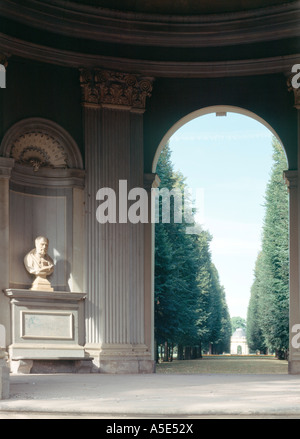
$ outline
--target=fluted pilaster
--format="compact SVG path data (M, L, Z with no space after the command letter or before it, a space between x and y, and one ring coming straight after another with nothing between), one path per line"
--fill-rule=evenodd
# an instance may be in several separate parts
M0 253L2 256L0 266L0 289L1 291L9 287L9 274L10 270L9 261L9 181L12 169L14 165L14 159L8 158L0 157L0 201L1 205L0 214ZM10 326L11 328L9 302L2 294L0 297L0 324L4 325L6 329L7 343L10 339Z
M293 328L300 323L300 284L299 261L299 205L298 182L298 170L291 170L289 171L285 171L284 175L289 191L289 210L290 244L290 264L289 268L290 276L290 310L289 314L290 334L289 359L289 369L290 373L300 373L300 357L298 349L294 348L292 341L294 335Z
M289 170L284 173L289 192L289 224L290 238L289 242L290 264L289 268L290 276L290 300L289 323L290 327L289 366L289 373L296 374L300 374L300 355L299 348L295 346L293 342L295 334L295 329L300 325L300 272L299 267L300 245L300 237L299 233L300 225L300 206L299 177L298 170ZM292 66L292 74L289 74L287 82L288 90L294 94L294 106L297 110L298 147L298 169L300 165L300 85L297 77L300 76L294 68L296 66L298 70L299 65Z
M86 215L85 224L85 238L86 284L86 290L88 293L88 297L86 301L86 335L88 342L95 343L100 343L100 335L102 332L100 326L100 312L98 311L101 307L100 300L100 295L96 293L101 290L101 282L102 274L99 267L101 267L99 250L101 241L100 230L95 218L96 204L96 194L97 190L100 186L100 171L99 167L100 159L100 127L99 120L100 108L87 106L84 109L85 156L86 178L85 205L85 211Z
M144 361L147 350L145 343L144 254L144 223L133 224L128 221L127 214L131 202L127 200L128 192L135 187L143 188L143 115L146 98L150 93L152 86L149 80L130 75L112 72L104 72L97 69L93 71L81 70L81 81L84 117L86 164L86 289L88 293L87 308L87 345L94 356L97 345L100 350L100 370L111 371L110 362L120 371L116 363L130 358L130 363ZM97 192L103 188L113 189L116 195L116 222L98 222L96 216L97 207L101 204L97 199ZM123 208L118 202L122 196ZM123 186L120 190L120 181Z

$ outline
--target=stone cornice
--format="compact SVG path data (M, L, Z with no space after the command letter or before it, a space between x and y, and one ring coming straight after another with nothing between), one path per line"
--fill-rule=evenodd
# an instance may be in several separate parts
M123 108L131 110L144 111L146 104L146 98L151 96L152 88L152 78L146 78L137 76L132 74L109 71L98 69L91 70L85 69L80 69L80 83L82 90L82 101L83 105L98 105L102 107L115 108Z
M14 165L14 161L15 162L13 158L1 157L0 158L0 178L10 178L11 174L11 171Z
M35 172L31 166L25 166L16 163L12 170L10 179L12 183L33 187L57 189L68 188L76 188L83 189L85 185L85 171L80 169L60 169L40 168L38 172Z
M96 66L101 66L101 68L111 70L120 70L158 77L176 77L193 78L242 76L268 74L283 73L291 70L292 65L299 63L300 54L256 59L250 59L221 62L223 61L207 62L182 62L142 60L130 59L92 54L87 54L76 52L56 49L49 47L28 42L0 33L0 51L9 52L11 55L61 66L79 68L83 67L92 69Z
M33 27L57 34L105 42L139 45L174 47L202 47L221 46L277 40L281 38L300 36L300 2L296 1L280 5L246 11L220 14L197 15L189 16L149 14L117 11L59 0L48 2L42 2L34 0L25 0L21 2L14 0L2 0L0 4L0 15L9 18Z
M56 300L64 302L65 301L69 302L71 301L78 302L82 301L86 299L86 293L76 292L46 291L33 291L29 289L16 289L10 288L3 290L3 293L12 300L18 301L24 299L31 299L36 302L41 300L50 299Z

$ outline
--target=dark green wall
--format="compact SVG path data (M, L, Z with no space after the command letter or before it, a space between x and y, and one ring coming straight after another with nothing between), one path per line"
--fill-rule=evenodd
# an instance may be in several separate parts
M32 117L40 117L49 119L57 123L70 133L76 142L82 154L83 152L83 145L81 103L81 93L79 81L79 73L77 69L63 68L52 65L19 59L13 57L9 58L6 74L6 89L0 89L0 107L1 111L0 122L0 142L7 130L15 123L25 118Z
M297 111L293 106L293 93L288 92L284 74L231 78L185 79L156 78L154 82L152 97L147 100L147 109L144 115L144 142L145 172L151 172L153 159L158 146L162 138L172 126L182 118L192 112L208 106L219 105L230 105L240 107L255 113L271 125L280 137L286 150L290 169L297 169ZM67 130L77 143L84 159L81 95L79 80L79 73L77 69L67 68L10 57L6 74L7 89L0 89L0 141L8 129L15 123L27 117L41 117L49 119L57 123Z

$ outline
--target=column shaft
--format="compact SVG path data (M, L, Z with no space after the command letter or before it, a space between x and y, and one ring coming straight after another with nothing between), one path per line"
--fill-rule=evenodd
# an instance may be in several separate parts
M85 203L85 211L86 215L85 224L85 234L86 250L85 255L86 265L86 290L88 294L86 302L86 337L87 343L101 344L100 336L104 333L101 329L101 317L100 308L102 308L100 301L101 280L103 277L103 269L101 273L102 265L100 259L100 231L99 226L96 220L96 193L100 186L100 125L99 121L100 115L100 108L85 106L84 111L85 158L86 176Z
M87 307L87 338L86 349L96 358L95 362L102 372L139 372L152 371L153 366L149 349L145 342L144 231L144 223L131 223L128 219L128 210L133 201L128 201L128 193L133 188L143 188L143 107L149 92L149 81L142 81L133 75L109 72L81 70L81 84L83 91L86 170L86 288L88 294ZM104 221L96 215L97 209L104 202L113 203L114 198L97 199L97 192L104 187L113 190L116 196L116 221Z
M285 172L285 176L289 189L289 229L290 235L289 242L290 246L289 250L290 262L289 272L290 282L289 325L289 352L288 369L290 374L300 374L300 348L295 348L294 343L294 336L296 335L294 331L295 325L300 325L300 262L299 258L300 254L300 199L299 182L300 156L300 89L293 88L292 81L292 75L289 74L287 82L288 90L294 94L294 106L297 110L297 119L298 143L297 147L298 151L298 170L290 170Z
M0 202L1 206L0 213L0 253L2 256L0 266L0 285L1 291L9 287L9 272L10 274L9 257L9 180L12 167L14 163L14 159L0 157ZM4 325L6 329L6 337L7 345L9 344L11 335L10 330L10 313L9 302L5 296L1 294L0 299L0 324Z
M299 318L300 314L299 305L299 246L299 211L298 188L298 171L285 171L285 177L287 181L289 190L289 228L290 232L289 241L289 253L290 261L289 272L290 282L289 286L290 294L289 321L289 331L290 335L289 352L289 373L295 373L296 371L298 362L300 357L296 349L295 350L292 343L293 335L293 329L294 325L300 323Z

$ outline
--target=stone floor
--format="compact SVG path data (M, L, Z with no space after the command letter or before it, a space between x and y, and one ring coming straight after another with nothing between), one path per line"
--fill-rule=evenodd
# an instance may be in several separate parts
M150 374L144 375L69 374L40 375L10 375L10 398L0 401L0 418L29 418L39 417L62 418L66 417L73 418L83 417L94 418L172 418L176 417L185 418L259 417L268 418L278 417L283 418L300 418L300 375L235 375L231 374L171 375Z

